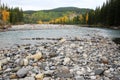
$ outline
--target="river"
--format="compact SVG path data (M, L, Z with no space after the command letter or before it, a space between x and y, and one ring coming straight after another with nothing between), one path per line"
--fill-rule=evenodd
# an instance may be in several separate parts
M25 38L52 38L67 37L77 37L75 36L84 37L88 37L89 34L92 38L95 35L99 35L105 37L107 37L111 39L115 39L113 40L117 39L118 44L120 41L120 30L116 30L103 28L95 28L79 27L73 27L71 28L57 28L59 29L55 28L44 29L32 30L18 30L12 31L0 32L0 48L10 47L11 46L15 44L25 44L38 43L41 41L39 40L22 40Z

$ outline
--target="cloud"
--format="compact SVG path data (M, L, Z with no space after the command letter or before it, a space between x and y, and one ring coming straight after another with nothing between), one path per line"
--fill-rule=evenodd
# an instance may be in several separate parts
M95 9L97 5L98 6L100 6L107 0L2 0L2 3L4 3L10 6L11 7L19 7L23 9L24 10L37 10L50 9L60 7L67 7L72 6L82 8L90 8Z

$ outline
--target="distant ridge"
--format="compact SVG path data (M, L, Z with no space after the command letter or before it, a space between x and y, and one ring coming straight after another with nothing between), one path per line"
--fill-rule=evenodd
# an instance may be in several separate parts
M27 23L36 23L38 21L42 21L47 22L51 20L65 16L70 16L75 15L84 14L92 10L92 9L83 8L71 7L61 7L57 8L48 10L37 10L39 11L30 10L24 11L24 21Z
M82 12L85 13L83 12L88 12L93 9L84 8L72 7L59 7L57 8L56 8L48 10L40 10L36 11L32 10L28 10L24 11L24 13L29 14L33 14L33 13L41 11L48 12L54 11L55 12L60 12L73 11L78 13Z

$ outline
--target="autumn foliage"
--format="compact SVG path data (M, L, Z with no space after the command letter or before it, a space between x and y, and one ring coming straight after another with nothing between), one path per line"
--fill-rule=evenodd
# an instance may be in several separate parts
M6 22L9 20L9 12L7 10L3 10L2 13L2 19L5 23Z

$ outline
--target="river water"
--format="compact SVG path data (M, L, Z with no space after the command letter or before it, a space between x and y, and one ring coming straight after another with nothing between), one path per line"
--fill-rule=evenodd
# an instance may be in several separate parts
M12 31L0 32L0 48L10 47L11 46L15 44L22 44L37 43L41 41L37 40L22 40L25 38L52 38L67 37L77 37L75 36L83 37L87 37L89 33L90 36L99 35L105 37L112 38L110 39L115 39L117 38L118 43L120 40L120 30L104 29L106 28L102 29L104 28L93 28L81 27L77 27L77 28L57 29L51 29L35 30L22 30Z

